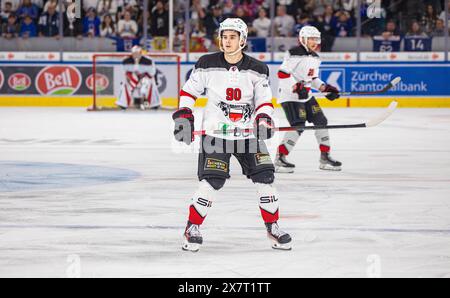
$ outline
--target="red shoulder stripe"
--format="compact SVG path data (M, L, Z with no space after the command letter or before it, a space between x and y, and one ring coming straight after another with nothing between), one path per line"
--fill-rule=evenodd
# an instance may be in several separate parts
M291 75L282 71L278 71L278 78L281 79L285 79L290 77Z
M181 90L180 93L180 97L182 96L186 96L192 98L195 102L196 98L196 97L187 92L183 90Z
M262 104L256 108L255 112L256 112L261 108L265 106L269 106L273 108L274 108L272 103L265 103L263 104Z

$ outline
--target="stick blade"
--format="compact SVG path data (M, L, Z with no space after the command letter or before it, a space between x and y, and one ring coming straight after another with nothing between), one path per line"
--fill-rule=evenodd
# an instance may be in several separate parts
M392 87L391 88L395 86L401 81L401 77L397 77L393 79L390 83Z
M388 118L393 112L396 108L398 104L398 102L396 101L392 101L386 110L380 115L366 122L366 127L372 127L378 125Z

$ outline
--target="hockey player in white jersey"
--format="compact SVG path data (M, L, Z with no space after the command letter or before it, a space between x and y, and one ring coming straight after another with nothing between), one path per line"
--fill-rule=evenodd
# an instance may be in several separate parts
M156 78L156 67L152 59L143 55L143 51L141 47L137 46L134 46L131 51L131 56L123 60L123 64L125 73L125 81L122 82L120 92L117 100L115 104L123 109L128 108L134 104L144 111L147 108L157 108L161 105Z
M314 125L327 125L327 119L317 101L311 94L311 89L315 89L321 92L327 93L326 98L333 100L339 98L339 92L336 87L326 84L318 77L319 69L321 62L319 56L315 51L320 43L321 39L321 34L314 26L304 26L299 33L299 39L300 45L288 51L280 68L278 73L279 85L279 100L291 126L301 126L305 125L306 121L314 123ZM297 131L287 132L278 148L278 152L275 164L276 172L293 173L295 165L287 161L286 157L293 149L303 131L299 130ZM315 131L315 135L321 152L319 168L325 170L332 170L337 171L341 170L341 162L334 160L330 157L330 140L328 130L324 129Z
M194 140L194 116L192 111L196 100L205 90L208 101L203 117L202 128L206 133L201 140L201 150L198 161L198 188L191 200L187 225L184 234L183 250L198 251L203 241L200 228L218 192L230 177L229 173L230 159L232 155L239 161L244 175L251 179L256 187L260 210L270 240L274 249L290 249L291 237L278 227L279 211L279 200L273 185L274 177L274 167L263 140L271 138L274 132L272 116L273 112L272 95L268 80L269 72L267 65L243 53L247 38L247 25L239 18L228 18L221 23L219 29L219 43L221 52L205 55L199 59L190 77L180 92L180 108L172 116L175 123L174 135L177 140L189 144ZM242 129L254 129L254 134L244 133ZM235 132L231 134L224 133L231 130ZM223 129L221 133L216 132Z

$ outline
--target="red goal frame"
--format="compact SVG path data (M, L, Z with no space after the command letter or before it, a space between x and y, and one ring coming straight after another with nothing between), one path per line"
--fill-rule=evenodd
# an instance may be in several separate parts
M105 57L112 57L125 58L132 55L129 53L100 53L96 54L93 54L92 59L92 71L93 87L92 85L93 91L93 99L92 106L87 109L90 111L95 111L102 110L102 108L98 106L97 91L96 85L97 63L98 58ZM176 97L178 100L178 106L179 104L179 92L181 89L181 60L180 56L176 54L154 53L148 53L143 55L145 56L158 58L157 57L175 58L174 61L177 65L177 89L178 91Z

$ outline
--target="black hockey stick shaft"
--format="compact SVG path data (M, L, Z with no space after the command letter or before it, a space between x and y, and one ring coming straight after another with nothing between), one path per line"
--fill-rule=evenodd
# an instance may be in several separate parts
M326 125L304 126L299 126L277 127L273 128L272 130L279 132L293 131L302 130L310 130L333 129L356 128L360 128L367 127L365 123L360 123L358 124L334 125ZM231 130L213 130L212 133L216 135L237 135L253 133L254 129L251 128L243 129L236 128ZM194 131L194 135L205 135L208 133L204 130L199 131Z
M353 124L331 125L297 126L281 127L276 127L272 129L275 131L281 132L285 131L308 130L334 129L362 128L367 127L371 127L375 126L379 124L389 117L393 112L397 106L397 101L392 101L387 109L384 110L383 113L371 119L364 123ZM250 128L245 129L235 128L233 129L215 130L211 132L216 135L239 135L253 133L254 129ZM205 129L200 131L194 131L193 134L196 135L207 135L208 133Z
M374 91L364 91L344 92L340 92L339 94L340 96L344 96L373 95L381 94L385 93L394 87L401 81L401 77L396 77L386 85L380 90ZM328 94L329 93L314 93L311 95L316 96L324 96Z

